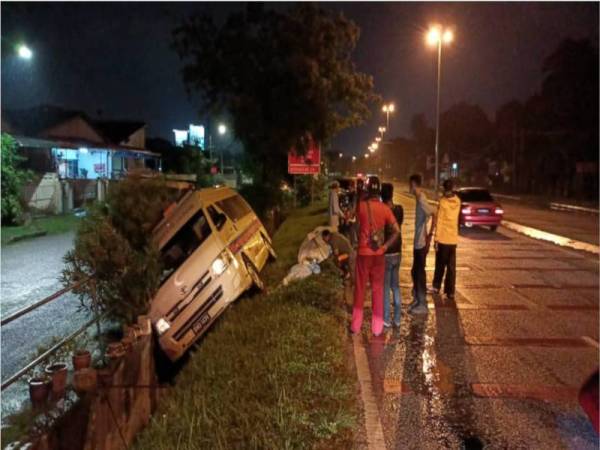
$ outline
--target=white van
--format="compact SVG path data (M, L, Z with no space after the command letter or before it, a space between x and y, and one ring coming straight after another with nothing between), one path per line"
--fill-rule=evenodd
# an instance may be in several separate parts
M172 361L177 360L209 327L227 306L253 285L260 289L264 287L259 274L269 258L276 257L270 238L261 222L246 201L235 191L226 187L189 191L180 200L165 211L165 216L153 231L153 237L160 251L163 268L161 286L152 301L149 313L162 349Z

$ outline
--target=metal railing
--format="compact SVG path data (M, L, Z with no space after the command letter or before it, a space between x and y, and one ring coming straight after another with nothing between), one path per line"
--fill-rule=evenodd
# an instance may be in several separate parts
M93 324L99 324L101 320L105 318L108 312L102 314L98 314L87 322L77 330L60 341L47 350L6 379L2 381L0 391L3 391L34 367L42 362L61 348L81 334ZM51 302L59 298L65 294L91 281L91 278L87 278L64 288L48 296L41 300L19 310L2 319L0 323L0 327L4 326L42 306Z
M0 326L3 326L32 311L54 300L76 288L88 282L90 280L89 278L62 289L39 301L19 310L5 318L1 319Z

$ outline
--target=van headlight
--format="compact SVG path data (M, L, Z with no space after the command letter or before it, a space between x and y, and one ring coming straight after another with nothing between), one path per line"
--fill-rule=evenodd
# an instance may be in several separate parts
M221 275L228 267L232 262L233 258L226 249L214 260L211 266L211 270L213 275L213 277L217 277Z
M159 318L155 323L155 328L158 335L159 336L163 335L163 334L169 330L171 326L168 321L164 318Z
M227 266L227 265L220 257L216 259L215 259L212 264L212 270L215 275L220 275L226 270Z

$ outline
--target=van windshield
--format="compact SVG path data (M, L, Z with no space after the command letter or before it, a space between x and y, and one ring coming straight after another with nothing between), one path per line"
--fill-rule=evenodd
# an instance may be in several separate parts
M187 258L205 241L211 233L211 228L202 210L200 210L188 220L188 221L167 243L161 251L162 274L160 279L161 284L184 263Z
M223 212L232 220L236 222L251 212L251 210L247 203L238 195L233 196L217 202L216 203Z

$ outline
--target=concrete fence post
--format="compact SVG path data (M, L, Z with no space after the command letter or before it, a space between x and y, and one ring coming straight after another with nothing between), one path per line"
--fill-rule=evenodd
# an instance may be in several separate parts
M74 206L74 195L72 186L68 180L61 181L62 189L62 213L68 213L73 210Z

